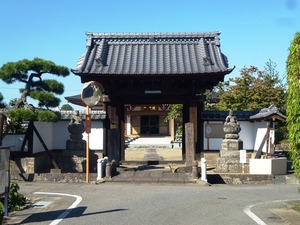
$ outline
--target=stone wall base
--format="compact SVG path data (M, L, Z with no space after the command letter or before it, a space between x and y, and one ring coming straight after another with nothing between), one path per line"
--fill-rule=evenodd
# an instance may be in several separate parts
M11 171L18 173L26 173L30 174L35 173L48 173L54 168L48 155L44 152L31 157L13 158L10 163ZM61 150L55 151L54 149L51 153L54 160L57 164L62 173L80 173L85 172L86 162L85 151L81 150ZM102 151L90 151L90 172L96 172L97 168L97 159L103 157Z
M21 181L48 182L73 183L82 183L86 182L86 173L21 173L11 172L11 180L17 181ZM89 175L89 179L91 182L95 182L97 178L97 173L90 173Z

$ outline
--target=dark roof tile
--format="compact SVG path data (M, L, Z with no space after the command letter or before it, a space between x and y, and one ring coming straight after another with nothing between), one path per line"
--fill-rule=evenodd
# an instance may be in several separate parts
M77 65L77 69L72 71L76 74L86 73L97 74L189 74L212 73L230 73L233 69L228 67L227 58L221 53L219 37L220 33L216 32L212 33L117 33L109 34L87 33L87 49L85 54L79 58Z
M229 113L229 111L221 111L207 110L209 111L205 111L201 112L201 118L206 121L225 121L225 120ZM233 112L234 116L236 116L237 120L240 121L249 121L250 117L258 113L258 110L249 111L245 111L239 110Z
M279 109L276 106L272 105L268 108L265 108L261 109L258 113L250 117L251 120L272 120L270 119L277 120L275 119L280 120L282 121L286 119L286 116L284 114L280 113Z

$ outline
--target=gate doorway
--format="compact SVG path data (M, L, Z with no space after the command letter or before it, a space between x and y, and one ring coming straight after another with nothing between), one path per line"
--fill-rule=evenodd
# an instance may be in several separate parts
M141 116L141 134L144 135L158 135L159 133L159 116L155 115L147 115L145 116Z

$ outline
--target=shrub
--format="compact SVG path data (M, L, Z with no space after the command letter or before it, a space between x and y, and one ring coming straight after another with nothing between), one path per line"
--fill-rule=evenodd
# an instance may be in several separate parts
M21 194L19 192L20 187L19 186L17 183L11 182L10 185L9 195L8 204L8 208L9 212L21 210L25 206L26 202L26 198ZM1 211L3 216L4 209L3 205L4 199L4 197L1 197L0 200L0 213Z
M2 224L3 220L4 211L4 207L1 201L0 202L0 225Z

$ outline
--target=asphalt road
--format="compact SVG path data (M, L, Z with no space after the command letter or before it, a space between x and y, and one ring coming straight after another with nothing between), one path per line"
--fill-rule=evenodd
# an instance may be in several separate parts
M64 225L69 224L112 224L149 225L182 224L187 225L200 224L220 224L224 225L259 224L283 224L286 222L276 214L276 209L282 207L287 207L285 200L300 200L300 195L297 189L298 185L293 185L285 184L249 186L250 185L235 185L237 186L226 185L200 186L196 184L151 184L125 183L83 184L67 183L63 184L59 183L19 183L22 192L27 196L32 198L34 202L39 202L40 205L28 209L11 215L7 223L14 224L60 224ZM245 213L248 210L263 221L263 223L256 222ZM73 196L68 196L58 195L58 193L68 194ZM68 209L71 205L74 209ZM35 193L37 192L48 192L46 193Z

